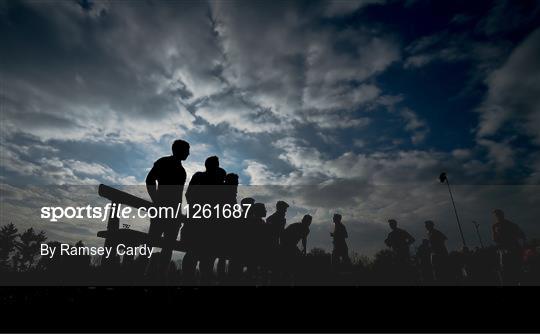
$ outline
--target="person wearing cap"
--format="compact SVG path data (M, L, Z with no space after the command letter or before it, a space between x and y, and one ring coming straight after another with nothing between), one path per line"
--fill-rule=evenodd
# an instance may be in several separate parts
M397 227L397 221L393 219L388 220L391 231L386 238L385 243L395 254L397 259L401 261L409 261L410 257L410 245L415 242L415 238L410 234L406 231L402 229Z
M447 237L443 233L438 230L434 228L434 222L430 220L425 221L425 225L431 250L431 260L434 280L439 281L446 279L446 272L448 252L446 245Z
M525 235L518 225L506 219L503 211L499 209L494 209L493 214L496 222L492 225L493 239L498 249L499 260L499 264L501 275L501 279L503 283L517 284L519 281L519 274L521 270L521 256L522 244L526 239Z
M275 212L267 218L266 222L272 226L274 234L273 237L273 243L275 247L279 246L281 234L285 228L286 224L286 213L289 206L285 201L278 201L276 204L276 212Z
M332 263L339 264L341 263L346 264L350 264L350 259L348 253L348 247L345 239L349 237L345 226L342 222L342 216L336 213L333 217L334 227L334 231L330 234L333 239L333 246L334 246L332 254Z

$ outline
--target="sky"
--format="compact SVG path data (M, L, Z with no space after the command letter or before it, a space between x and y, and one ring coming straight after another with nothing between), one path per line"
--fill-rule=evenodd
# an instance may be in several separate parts
M21 207L38 205L24 200L31 187L41 187L42 203L44 189L52 193L55 185L141 185L156 158L169 155L172 141L181 138L191 143L191 156L183 163L189 176L202 169L205 157L217 155L226 171L238 173L244 189L258 191L272 213L274 200L285 197L294 205L288 218L291 223L307 212L314 214L313 246L332 247L327 234L333 211L341 211L351 233L349 242L358 252L372 253L383 246L387 219L393 217L420 239L425 235L421 222L434 217L455 247L459 243L448 193L436 180L440 172L447 171L470 239L474 238L470 220L484 223L484 239L489 239L490 211L498 205L530 235L540 236L538 217L540 169L540 3L536 1L436 1L414 0L258 1L1 1L0 6L1 71L0 174L2 189L2 223L17 217L22 225L42 224ZM68 235L66 225L42 225L57 239L95 239L95 227L82 233L77 223L70 224L76 233Z

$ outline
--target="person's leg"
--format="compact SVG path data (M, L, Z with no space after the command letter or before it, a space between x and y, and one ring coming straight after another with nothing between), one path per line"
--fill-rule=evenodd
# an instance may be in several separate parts
M519 283L521 269L521 265L520 261L519 252L515 250L509 250L504 254L503 261L503 279L505 285L518 285Z
M164 231L164 222L159 219L153 219L150 221L150 225L148 233L150 240L152 241L160 239L163 235ZM161 256L160 254L156 260L154 254L151 260L147 264L144 271L145 275L153 279L159 275L159 265L161 261ZM153 248L153 243L150 243L148 246Z
M181 271L182 269L182 277L185 284L193 284L195 283L196 271L197 260L193 253L187 252L184 256L182 260Z
M160 265L162 273L167 276L169 269L170 264L175 243L176 243L180 227L180 223L173 219L166 219L164 222L164 236L163 240L165 244L163 246L161 254L161 258Z
M441 280L440 276L441 277L440 269L439 258L437 254L432 253L431 256L431 265L433 273L433 279L435 282L439 282Z
M221 257L218 259L217 268L217 274L218 278L222 279L225 277L227 264L227 259Z

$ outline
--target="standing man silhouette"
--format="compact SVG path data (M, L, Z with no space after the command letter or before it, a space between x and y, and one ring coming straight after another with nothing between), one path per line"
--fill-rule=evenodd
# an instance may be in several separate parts
M499 264L499 268L502 284L518 284L521 270L521 258L522 244L526 239L525 235L518 225L506 219L503 211L499 209L495 209L493 212L495 222L492 227L493 234L493 238L498 250Z
M182 231L183 236L190 235L188 242L190 246L198 248L196 252L191 250L186 253L182 261L182 271L187 281L192 281L195 276L197 263L199 263L199 269L202 280L207 281L211 280L215 261L210 248L218 237L208 234L208 229L200 230L205 226L199 226L202 224L211 224L216 222L216 217L211 215L209 218L201 218L197 220L199 227L194 226L192 222L186 229ZM195 205L213 207L221 201L226 174L226 171L220 167L219 158L216 156L210 156L205 161L205 171L201 172L196 172L191 179L186 194L186 200L194 213L196 210Z
M350 259L348 253L348 247L345 239L349 237L345 226L342 222L342 216L336 213L333 217L334 227L334 232L329 234L333 237L333 246L334 246L332 254L332 263L339 264L341 263L346 264L350 264Z
M278 248L281 234L285 228L286 224L286 216L287 210L289 206L285 201L278 201L276 204L276 212L275 212L267 218L266 222L272 226L274 234L273 239L274 247Z
M397 227L397 221L393 219L388 220L391 231L388 235L386 241L385 239L385 244L392 249L396 256L399 261L406 262L410 261L410 245L414 243L415 241L414 237L404 230Z
M438 230L434 228L434 222L430 220L425 221L425 226L428 233L428 238L430 243L431 253L431 260L434 280L439 281L447 279L447 269L448 251L446 246L446 242L447 238L443 233Z
M172 156L163 157L157 160L148 174L146 180L147 190L154 204L160 207L173 207L175 208L181 204L184 185L186 180L186 173L181 161L188 159L190 146L189 143L183 140L176 140L172 145ZM158 218L150 222L149 234L151 238L159 238L164 237L166 245L163 246L160 256L159 267L161 271L167 271L170 262L172 257L172 249L178 235L181 223L180 218Z

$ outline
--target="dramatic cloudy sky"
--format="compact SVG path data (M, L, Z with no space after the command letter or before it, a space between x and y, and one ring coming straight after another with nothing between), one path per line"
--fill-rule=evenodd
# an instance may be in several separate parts
M447 192L435 179L445 169L454 184L469 234L471 220L483 221L487 240L490 209L500 205L530 234L540 235L538 216L540 169L540 3L536 1L424 1L370 0L316 1L41 1L0 1L1 71L1 173L3 213L2 221L12 220L30 185L141 185L154 160L169 153L171 141L179 137L191 142L191 157L184 163L189 175L201 168L206 156L218 154L225 170L239 173L242 185L283 185L273 197L289 197L296 207L289 220L298 219L305 211L316 214L314 246L328 246L329 215L336 209L346 213L353 247L358 251L377 250L386 231L385 221L392 215L422 238L421 221L436 218L455 244L457 236ZM63 234L49 226L52 236L76 239L76 235ZM96 232L88 230L88 239Z

